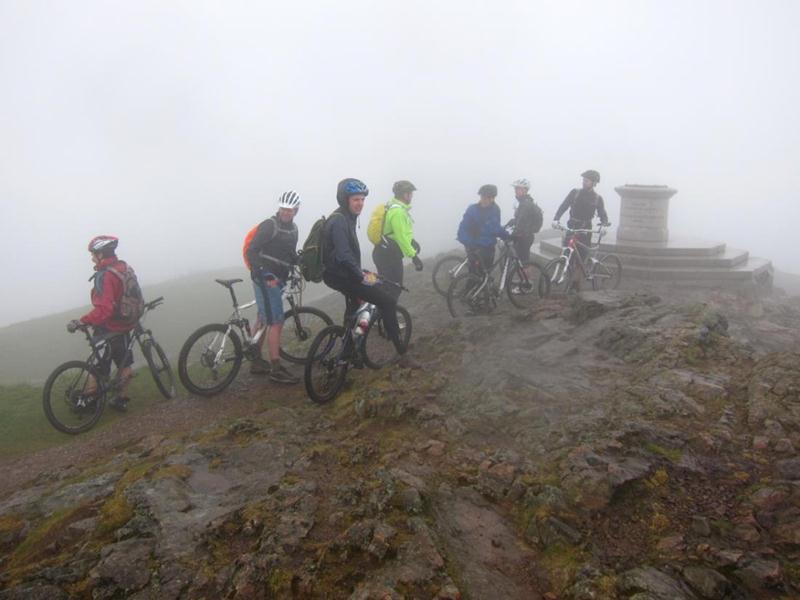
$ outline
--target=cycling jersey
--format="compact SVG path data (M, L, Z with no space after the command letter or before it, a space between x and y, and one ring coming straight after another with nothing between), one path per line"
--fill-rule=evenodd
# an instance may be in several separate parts
M395 242L404 256L412 259L417 253L412 245L413 237L413 231L412 227L413 221L409 213L411 205L394 198L389 204L386 209L385 220L383 230L383 234L386 238Z
M557 222L568 208L570 212L570 217L567 227L574 229L591 228L596 213L599 217L602 223L608 223L608 216L605 210L603 198L592 189L572 189L556 212L555 219Z
M260 224L247 250L247 256L251 266L251 273L262 272L271 273L284 282L287 278L290 271L287 265L295 262L298 237L298 231L294 222L284 223L277 215L267 219Z
M111 332L126 332L131 330L131 323L123 323L114 318L116 309L123 294L123 286L121 278L107 272L106 268L113 268L118 271L122 272L127 270L127 264L115 257L103 259L99 264L95 266L94 285L90 295L93 308L90 312L80 318L80 322L96 327L103 327Z

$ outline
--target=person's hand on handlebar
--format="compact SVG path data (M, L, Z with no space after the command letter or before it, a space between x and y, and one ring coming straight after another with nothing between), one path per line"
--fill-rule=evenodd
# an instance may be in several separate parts
M607 228L611 227L611 223L609 222L601 222L600 225L600 227L604 227Z
M66 328L69 333L73 333L76 331L85 327L79 320L73 319L67 324Z
M416 255L412 258L412 262L416 271L422 271L424 267L422 260L420 259L418 255Z
M563 229L563 227L560 222L561 221L555 220L554 220L551 225L552 229L558 230Z
M375 285L378 281L378 275L372 272L364 270L363 273L362 285L363 284L367 286L371 286Z

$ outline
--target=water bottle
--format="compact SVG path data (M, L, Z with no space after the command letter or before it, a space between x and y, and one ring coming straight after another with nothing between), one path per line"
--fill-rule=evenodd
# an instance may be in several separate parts
M370 320L373 306L367 303L363 303L359 308L356 315L354 334L356 336L362 336L366 333Z

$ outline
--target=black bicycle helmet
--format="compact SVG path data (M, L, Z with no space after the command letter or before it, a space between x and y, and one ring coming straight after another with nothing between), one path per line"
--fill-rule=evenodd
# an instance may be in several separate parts
M600 175L598 171L594 170L587 170L581 174L581 176L588 179L592 181L596 184L600 182Z
M416 191L418 189L410 181L406 180L401 180L396 182L395 182L392 189L393 193L397 196L403 195L403 194Z
M478 191L478 195L485 197L496 197L498 193L498 189L496 185L490 184L482 185Z

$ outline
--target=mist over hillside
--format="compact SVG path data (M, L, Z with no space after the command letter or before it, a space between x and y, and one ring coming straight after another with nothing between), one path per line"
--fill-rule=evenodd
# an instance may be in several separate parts
M254 299L249 275L242 266L199 273L144 287L143 292L146 300L164 296L165 303L148 314L144 322L145 326L152 329L157 340L171 357L176 357L183 343L194 330L207 323L222 322L232 313L231 299L227 290L215 282L215 278L242 278L243 282L235 285L238 303L243 304ZM67 360L86 358L89 353L89 347L82 333L68 334L65 328L68 321L83 315L91 308L87 306L0 328L0 384L27 383L42 383L57 365ZM310 301L328 292L323 286L307 284L303 299ZM253 323L256 309L252 307L243 312ZM135 357L140 358L137 348Z

